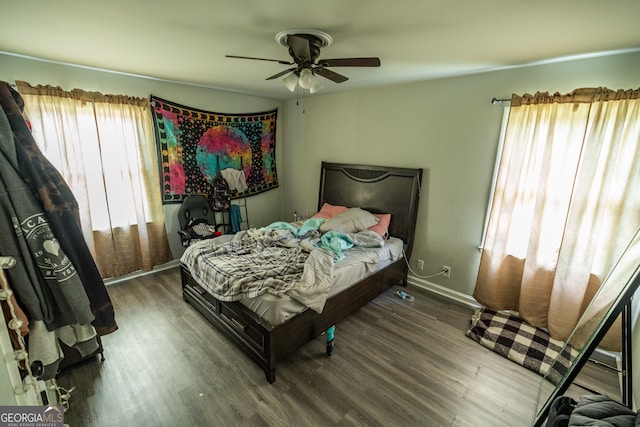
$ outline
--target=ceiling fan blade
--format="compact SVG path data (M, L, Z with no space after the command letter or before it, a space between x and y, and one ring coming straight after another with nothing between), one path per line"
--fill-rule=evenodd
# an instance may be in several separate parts
M348 78L347 77L332 71L323 67L317 67L312 70L314 74L318 74L326 78L335 82L336 83L341 83L348 80Z
M287 43L289 46L294 57L298 59L303 62L310 61L311 57L310 47L309 40L303 37L297 36L298 35L288 34L287 37Z
M318 61L318 65L325 67L380 67L380 59L376 57L364 57L362 58L347 58L325 59Z
M249 59L254 60L258 60L276 62L280 64L287 65L294 65L294 63L289 61L262 58L252 57L242 56L228 55L224 55L228 58Z
M296 70L297 68L294 67L283 71L276 74L265 79L267 80L276 79L289 73Z

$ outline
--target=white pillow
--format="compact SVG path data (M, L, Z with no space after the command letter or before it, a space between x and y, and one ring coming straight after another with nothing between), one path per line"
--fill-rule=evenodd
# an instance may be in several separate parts
M369 212L359 208L351 208L346 211L335 216L325 221L320 227L320 231L324 233L332 230L343 233L356 233L365 230L378 223L379 219Z

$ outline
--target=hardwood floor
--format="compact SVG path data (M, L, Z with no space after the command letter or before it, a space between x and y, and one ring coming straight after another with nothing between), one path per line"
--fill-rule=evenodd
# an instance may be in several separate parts
M325 356L325 337L318 337L278 365L276 383L269 385L261 370L213 327L181 297L179 270L175 268L111 285L108 289L115 307L119 330L102 338L106 360L92 359L63 371L57 383L64 388L75 387L64 421L71 426L344 426L357 425L382 426L528 426L533 420L541 377L483 347L465 336L472 310L412 287L406 290L416 298L412 303L397 298L391 289L336 326L336 349L332 357Z

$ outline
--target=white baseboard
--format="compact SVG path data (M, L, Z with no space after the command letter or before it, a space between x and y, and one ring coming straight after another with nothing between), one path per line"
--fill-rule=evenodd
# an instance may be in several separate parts
M180 259L175 259L163 264L155 267L150 271L145 271L141 270L122 276L114 278L109 278L104 280L105 285L110 285L138 277L176 267L180 265Z
M447 288L413 275L408 275L407 282L412 285L418 287L427 291L444 297L471 308L479 308L480 304L472 297L457 291Z

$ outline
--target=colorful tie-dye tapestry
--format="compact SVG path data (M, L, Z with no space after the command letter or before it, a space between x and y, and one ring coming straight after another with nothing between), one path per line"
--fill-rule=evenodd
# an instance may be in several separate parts
M243 170L248 188L241 196L253 195L278 187L275 159L275 141L277 110L259 113L241 114L225 114L205 111L180 105L151 95L150 100L157 146L159 151L159 155L163 203L181 203L184 197L194 194L209 194L213 183L220 171L229 168ZM236 192L233 197L240 197Z

